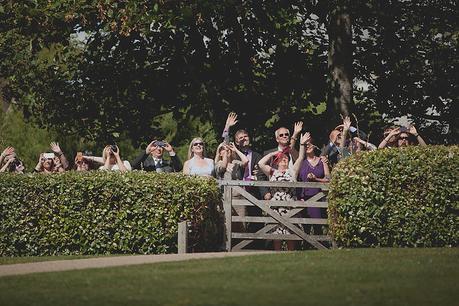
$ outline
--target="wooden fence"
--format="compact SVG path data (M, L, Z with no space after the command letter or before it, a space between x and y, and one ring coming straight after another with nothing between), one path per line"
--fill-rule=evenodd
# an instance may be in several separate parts
M312 182L279 182L257 181L224 181L222 180L218 182L223 188L223 205L225 216L226 238L226 251L239 251L244 249L255 240L295 240L304 241L318 249L324 249L335 246L330 236L326 235L312 235L305 232L302 225L314 225L325 226L328 224L326 218L304 218L298 217L304 209L309 207L320 208L327 208L328 206L326 199L328 191L328 184ZM259 187L278 187L301 188L319 188L320 192L309 199L305 201L284 201L260 200L247 191L247 188L257 188ZM241 216L234 213L237 206L252 207L258 207L262 214ZM258 229L254 232L247 232L251 227L246 227L243 231L235 232L233 229L233 223L246 224L259 224ZM288 229L291 234L274 234L270 232L280 225ZM287 214L281 216L278 212L272 209L276 207L285 207L289 210ZM238 243L233 246L233 239L238 239Z

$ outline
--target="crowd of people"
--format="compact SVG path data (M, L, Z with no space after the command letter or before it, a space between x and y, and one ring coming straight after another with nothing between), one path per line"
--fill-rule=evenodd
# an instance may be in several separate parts
M427 145L414 126L394 126L384 129L384 138L378 146L368 142L366 133L353 126L349 117L343 118L343 122L329 133L329 142L321 149L315 145L312 135L307 132L303 133L303 122L295 122L292 135L287 127L279 127L274 134L278 146L261 154L252 150L249 132L243 129L237 130L232 141L229 130L238 122L236 113L229 113L222 135L223 140L218 147L214 158L209 158L206 153L206 144L202 138L196 137L189 144L187 160L182 164L172 145L165 141L152 140L134 161L130 162L121 158L119 147L115 145L106 145L100 157L78 151L72 168L59 144L54 142L50 144L50 152L40 154L38 162L33 171L39 173L58 173L71 170L78 171L89 171L93 170L125 172L135 170L171 173L180 172L190 175L213 177L222 180L242 180L246 181L261 180L293 182L329 182L331 169L342 159L361 151L369 151L392 147L402 147L417 144L423 146ZM316 188L305 188L299 191L294 188L280 187L271 188L262 187L254 189L248 189L255 197L265 200L287 201L292 200L307 200L321 191ZM6 147L0 155L0 172L24 173L24 164L18 157L13 147ZM323 213L320 208L307 208L307 215L311 218L320 218ZM235 213L241 216L247 215L246 206L237 206ZM274 209L281 215L289 214L289 208L279 206ZM289 229L279 226L273 229L271 233L289 233ZM295 250L295 241L287 241L288 249ZM274 242L274 249L280 249L280 239ZM242 223L240 230L245 231L246 224ZM163 158L166 151L170 158ZM236 193L232 197L239 197Z

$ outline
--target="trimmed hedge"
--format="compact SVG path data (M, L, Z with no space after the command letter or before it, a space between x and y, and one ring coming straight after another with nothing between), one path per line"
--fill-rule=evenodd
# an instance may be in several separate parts
M222 222L218 207L221 203L221 196L216 180L173 174L134 172L127 173L107 172L97 172L83 173L70 172L61 174L0 175L0 256L30 256L35 255L137 253L143 254L176 252L177 248L177 226L180 221L187 220L192 222L192 239L195 251L204 250L213 250L218 247L222 236Z
M329 197L329 220L331 233L338 245L347 247L392 246L428 247L439 246L457 246L459 239L459 198L459 146L429 146L427 147L410 147L402 149L387 149L361 153L340 162L333 171Z

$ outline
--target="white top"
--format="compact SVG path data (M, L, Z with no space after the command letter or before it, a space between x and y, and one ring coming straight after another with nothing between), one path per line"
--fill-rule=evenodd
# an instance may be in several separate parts
M205 167L200 167L196 165L196 161L194 157L190 159L188 164L189 168L189 174L191 175L206 176L212 176L212 175L214 171L214 162L213 160L208 158L204 158L206 165Z
M109 169L105 169L105 166L102 166L98 169L101 170L118 171L120 170L118 164L113 164L115 165L109 165L112 167ZM123 163L127 170L130 171L132 170L132 168L129 162L130 161L124 160Z

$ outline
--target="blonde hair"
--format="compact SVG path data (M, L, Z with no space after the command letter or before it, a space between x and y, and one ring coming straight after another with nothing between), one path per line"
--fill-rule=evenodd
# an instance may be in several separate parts
M188 151L188 160L195 156L194 155L193 151L192 153L193 144L196 142L202 142L204 144L203 147L203 157L207 156L206 155L205 144L202 138L199 137L194 137L190 143Z

